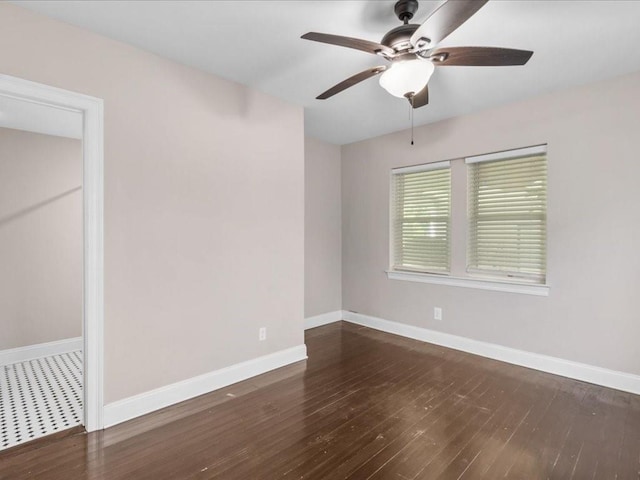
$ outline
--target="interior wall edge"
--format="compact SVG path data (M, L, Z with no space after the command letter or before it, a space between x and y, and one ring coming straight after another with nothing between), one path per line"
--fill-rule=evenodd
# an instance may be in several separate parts
M548 373L607 387L640 395L640 376L550 356L525 351L490 343L405 324L350 311L344 311L344 320L348 322L389 333L441 346Z
M219 389L259 375L307 359L306 345L302 344L297 346L279 351L175 383L105 405L104 412L104 429L146 414Z
M0 350L0 366L8 365L32 360L45 357L64 354L83 349L83 337L75 337L61 340L3 350Z
M332 323L343 320L344 314L344 310L335 310L337 311L332 311L310 317L304 318L304 329L306 330L314 328Z
M342 180L341 151L339 147L305 135L305 193L305 220L305 267L305 296L304 315L308 318L339 310L342 306L342 199L341 184Z

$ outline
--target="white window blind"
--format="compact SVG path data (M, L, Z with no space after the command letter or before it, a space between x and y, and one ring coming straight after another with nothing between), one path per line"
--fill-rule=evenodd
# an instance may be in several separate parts
M468 166L468 212L469 228L467 270L471 273L481 273L528 280L545 284L546 268L546 235L547 175L546 146L541 146L466 159Z
M450 187L451 181L449 161L421 166L397 169L392 171L392 207L393 269L418 272L449 273L450 227Z

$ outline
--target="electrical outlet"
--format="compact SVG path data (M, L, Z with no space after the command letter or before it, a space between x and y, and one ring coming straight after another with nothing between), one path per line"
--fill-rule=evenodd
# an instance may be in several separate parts
M442 320L442 308L438 307L434 307L434 319L440 321Z
M261 327L259 330L259 341L266 341L267 331L266 327Z

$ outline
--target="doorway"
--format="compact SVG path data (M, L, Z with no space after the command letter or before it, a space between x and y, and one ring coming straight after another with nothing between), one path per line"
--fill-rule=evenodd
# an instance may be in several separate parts
M0 365L13 365L7 369L0 366L4 379L0 414L5 418L5 425L0 425L0 450L81 423L88 432L103 428L103 128L103 102L99 99L9 76L0 75L0 126L3 105L16 107L12 117L18 120L11 133L20 132L20 111L37 112L35 119L54 128L69 127L76 132L36 132L38 121L31 120L30 135L38 135L49 140L66 136L67 144L73 144L72 136L83 138L75 145L80 156L76 177L67 175L68 188L18 209L0 219L15 226L24 219L65 203L70 206L75 197L77 204L79 251L76 257L57 259L76 282L75 287L67 290L80 304L59 316L68 320L66 326L57 324L55 334L46 331L54 322L31 325L11 337L6 329L1 342L20 346L0 351ZM4 303L16 303L24 317L35 318L31 313L38 308L37 302L19 300L8 291ZM42 287L49 295L49 300L55 302L57 284ZM30 403L31 397L50 389L53 396ZM39 311L52 313L53 309L46 302ZM31 257L36 269L45 266ZM26 237L34 240L38 235L31 231ZM65 264L79 261L75 269ZM54 121L47 121L47 115L55 117ZM21 185L14 185L14 189L19 193ZM59 215L55 221L65 222ZM72 227L66 234L70 239ZM55 243L53 237L47 247ZM42 342L57 337L65 337Z

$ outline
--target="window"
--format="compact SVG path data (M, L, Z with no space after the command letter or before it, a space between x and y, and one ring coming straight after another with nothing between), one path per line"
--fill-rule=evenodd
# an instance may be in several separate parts
M547 202L547 168L546 145L542 145L448 161L394 169L391 173L390 263L389 278L394 279L546 296L550 292L546 284Z
M468 234L467 272L478 273L530 281L544 284L546 269L546 190L547 169L545 149L540 147L520 150L491 155L467 158L468 170Z
M448 273L450 266L450 193L451 178L449 162L440 162L421 166L396 169L392 171L392 264L394 270L439 273Z

